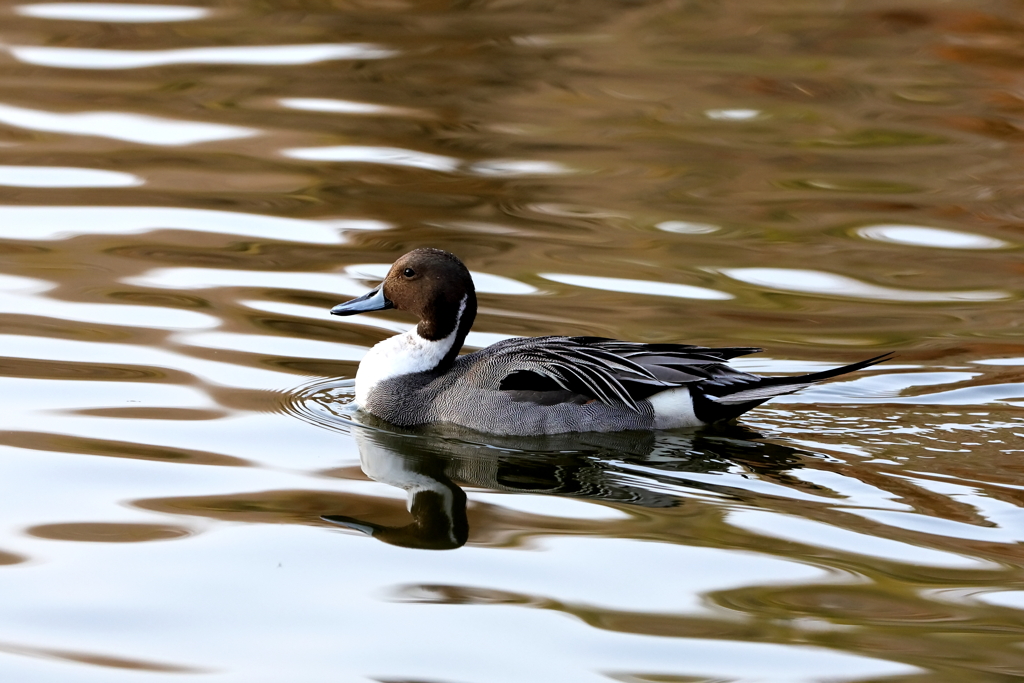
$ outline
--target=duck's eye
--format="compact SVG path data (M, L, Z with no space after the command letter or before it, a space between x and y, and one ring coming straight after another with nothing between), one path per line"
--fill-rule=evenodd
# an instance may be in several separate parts
M411 268L405 268L403 272L403 274L406 278L410 278L416 275L415 271Z

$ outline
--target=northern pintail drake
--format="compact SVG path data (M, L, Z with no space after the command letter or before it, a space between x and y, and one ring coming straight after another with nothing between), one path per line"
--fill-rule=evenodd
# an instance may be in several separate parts
M757 348L712 348L679 344L648 344L593 337L552 336L508 339L467 355L458 355L478 311L472 274L455 255L438 249L424 248L408 252L394 263L379 288L333 308L330 313L342 316L394 308L412 313L421 320L415 328L377 343L361 361L355 378L356 400L360 408L393 424L405 427L431 423L450 423L483 432L507 435L536 435L575 432L691 428L730 420L775 397L794 392L813 383L880 363L888 354L818 373L781 377L764 377L736 370L727 364L734 357L761 351Z

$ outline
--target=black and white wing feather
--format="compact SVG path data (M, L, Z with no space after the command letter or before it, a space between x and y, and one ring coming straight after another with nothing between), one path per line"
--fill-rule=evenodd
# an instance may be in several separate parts
M539 337L507 340L488 348L488 366L498 370L498 388L510 391L540 392L557 390L583 396L611 405L622 405L636 412L641 412L638 402L660 391L708 380L728 382L731 378L753 380L758 378L728 367L727 360L736 356L759 351L753 348L730 348L716 349L694 346L667 344L642 344L592 337Z
M695 408L705 422L730 419L772 398L797 391L814 383L876 364L890 358L888 354L822 372L796 376L764 377L731 368L727 362L734 357L762 351L758 348L742 347L714 348L672 344L644 344L593 337L551 337L507 339L486 349L486 360L479 369L487 368L478 379L482 385L514 393L523 400L541 403L598 401L610 405L618 405L639 413L641 401L668 389L690 386Z

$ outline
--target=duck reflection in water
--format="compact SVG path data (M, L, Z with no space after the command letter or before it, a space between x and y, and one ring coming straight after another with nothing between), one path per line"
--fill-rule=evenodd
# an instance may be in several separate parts
M405 490L412 521L402 526L390 526L348 516L325 514L322 519L396 546L441 550L462 547L470 537L466 494L462 486L502 492L552 495L654 508L674 507L682 503L682 497L641 484L631 466L644 465L643 478L664 488L686 486L735 495L734 488L679 478L678 472L722 472L737 464L763 476L784 477L783 471L800 466L805 454L784 446L756 441L761 435L746 428L731 426L685 434L646 431L519 437L486 436L486 444L479 433L450 426L404 430L365 414L352 431L359 450L362 470L370 479Z

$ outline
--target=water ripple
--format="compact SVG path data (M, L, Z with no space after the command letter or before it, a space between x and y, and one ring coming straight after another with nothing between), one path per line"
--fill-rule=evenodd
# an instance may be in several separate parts
M205 289L221 287L248 287L264 289L280 289L318 292L341 296L359 296L370 290L344 275L329 273L246 271L227 269L178 267L152 269L140 275L122 278L122 282L136 286L175 289Z
M51 377L57 379L78 378L83 380L140 382L155 379L191 382L197 377L212 384L260 389L289 385L294 381L291 376L259 367L229 361L209 360L164 349L137 344L102 343L17 335L0 335L5 362L38 360L46 363ZM145 395L146 405L204 410L216 408L205 394L190 387L164 386ZM41 400L41 406L48 410L59 409L64 400L70 401L66 408L76 409L86 405L93 407L110 407L122 404L117 399L106 405L102 385L86 381L82 386L89 398L73 397L70 389L64 388L59 397L46 393ZM8 381L7 386L10 391L21 390L19 405L23 406L33 387L27 383L23 389ZM183 367L188 370L176 373L170 369ZM6 368L4 376L14 376ZM136 394L144 390L134 389ZM182 346L189 351L187 343ZM181 337L187 342L187 335Z
M215 141L251 137L259 132L254 129L221 124L167 119L147 115L116 112L92 112L58 113L0 104L0 123L19 128L30 130L102 137L147 145L164 146L182 146Z
M98 652L57 648L48 648L0 642L0 652L7 654L74 664L83 664L108 670L169 674L201 674L212 673L209 669L198 668L172 663L158 662L116 654L111 654L110 651Z
M709 109L704 112L706 117L714 120L733 121L748 121L762 117L763 113L759 110L755 109Z
M862 227L856 230L856 234L867 239L905 245L952 249L964 249L979 250L1008 248L1011 244L995 238L961 231L909 225L882 224Z
M676 220L662 221L654 226L662 231L683 234L708 234L716 232L720 230L720 226L704 223Z
M182 539L192 535L194 531L186 527L178 525L139 523L87 522L69 522L37 525L24 530L27 535L45 539L82 542L119 543L132 543Z
M151 5L120 3L103 3L78 2L74 3L43 3L20 5L13 8L16 14L38 18L62 20L87 21L118 23L143 23L176 22L196 20L207 16L211 13L209 9L198 7L167 5Z
M228 350L239 353L249 353L265 356L316 359L327 359L349 361L359 361L365 354L367 349L342 343L283 336L272 336L264 334L248 334L221 332L208 332L179 336L179 342L190 346Z
M341 145L343 146L289 149L282 152L285 156L305 160L345 163L370 163L401 166L446 172L453 172L463 163L457 158L399 148L352 145Z
M161 307L58 300L36 295L56 286L48 283L40 283L38 287L8 290L0 293L0 314L46 315L55 318L100 324L142 326L160 329L204 329L220 326L220 320L210 314Z
M345 242L345 233L354 230L378 230L392 227L383 221L338 219L332 220L307 220L225 211L164 207L30 206L0 206L0 238L23 240L61 240L77 235L113 234L137 234L162 229L170 229L315 244L341 244Z
M545 279L568 285L619 292L693 299L716 300L726 300L734 298L731 294L708 288L680 284L616 278L553 273L539 273Z
M573 169L561 163L539 160L495 159L471 164L468 169L472 173L484 176L509 177L540 175L563 175L573 173Z
M297 110L330 113L357 115L419 116L427 116L425 112L414 109L345 100L322 98L283 98L278 101L283 107Z
M722 268L717 270L733 279L753 285L786 291L832 296L903 302L967 302L997 301L1013 298L1010 293L999 291L928 291L900 289L869 284L852 278L822 271L784 268Z
M42 188L134 187L144 184L144 180L136 175L128 173L86 168L32 166L0 166L0 186Z
M166 50L124 50L23 46L13 46L6 48L18 60L32 65L72 69L130 69L172 65L203 64L268 66L300 65L335 60L360 60L381 59L396 56L396 51L369 44L309 44L305 45L276 45L186 48Z
M977 558L909 544L904 542L843 529L834 525L797 517L761 510L738 510L727 514L728 521L731 525L753 532L819 548L826 548L842 552L851 552L896 562L918 565L963 569L995 569L996 565Z

